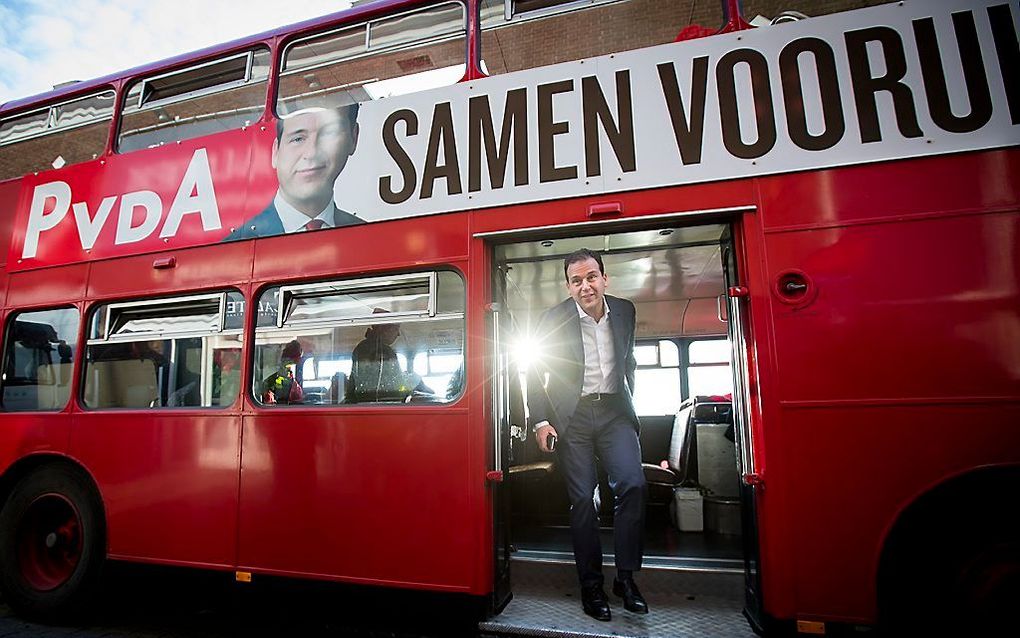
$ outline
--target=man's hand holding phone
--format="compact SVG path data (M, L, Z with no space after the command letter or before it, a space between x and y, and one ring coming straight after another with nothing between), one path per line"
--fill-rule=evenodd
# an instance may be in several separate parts
M539 449L543 452L548 453L554 451L558 436L557 432L553 426L549 424L545 424L536 429L535 434Z

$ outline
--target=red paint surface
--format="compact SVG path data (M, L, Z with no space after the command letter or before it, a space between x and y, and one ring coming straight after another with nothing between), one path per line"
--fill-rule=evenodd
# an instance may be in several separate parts
M806 617L869 623L875 619L874 579L884 536L900 511L926 489L980 464L1020 464L1020 340L1016 332L1020 293L1017 248L1020 152L1003 150L612 196L622 203L621 219L691 210L691 224L727 217L695 212L756 205L756 212L732 213L750 302L749 348L757 468L766 482L759 501L763 580L767 612L781 618ZM491 588L491 497L484 479L493 440L487 412L489 367L484 304L490 299L487 245L473 233L588 221L587 210L598 198L574 199L338 229L320 234L329 240L306 246L302 237L279 237L218 247L174 251L11 275L7 308L60 301L62 295L110 298L236 285L250 297L261 283L451 265L465 272L468 289L468 395L452 406L355 408L348 410L262 410L243 400L240 410L145 413L76 412L70 425L66 415L4 414L3 467L33 450L67 450L97 478L110 521L110 551L117 556L484 594ZM791 269L805 274L817 289L805 304L782 303L773 280ZM176 269L152 270L156 256L176 256Z

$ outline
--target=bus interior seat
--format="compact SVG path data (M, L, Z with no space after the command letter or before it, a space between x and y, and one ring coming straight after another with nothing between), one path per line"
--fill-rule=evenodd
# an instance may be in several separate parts
M348 386L348 379L346 374L341 371L336 371L331 378L329 392L329 399L332 404L340 404L344 402L346 397Z
M90 396L93 391L98 395L94 403L95 407L149 408L158 400L156 370L152 361L143 359L97 361L90 366L89 385L86 389L86 394Z
M694 417L696 401L689 400L682 405L673 420L669 451L666 461L668 467L647 463L642 464L646 481L650 486L660 486L668 488L667 500L672 498L672 488L685 484L696 478L696 469L691 461L697 457L694 451L695 441Z

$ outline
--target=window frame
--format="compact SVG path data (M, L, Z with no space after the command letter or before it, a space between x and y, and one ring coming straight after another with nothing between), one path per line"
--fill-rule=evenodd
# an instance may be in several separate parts
M388 284L403 282L427 281L429 288L429 298L427 311L387 312L386 317L393 320L406 319L419 320L436 317L437 311L438 270L416 273L324 282L308 284L280 285L280 298L275 329L302 326L314 327L324 324L334 325L338 323L356 325L360 323L379 323L380 316L371 313L355 314L350 317L331 319L309 319L288 321L286 315L289 314L290 301L296 298L307 297L311 298L325 296L326 292L341 294L362 289L384 287Z
M694 397L690 389L689 369L694 368L702 368L715 367L725 365L730 371L731 377L733 372L732 363L731 359L721 362L692 363L690 357L689 349L693 343L706 341L728 341L728 336L722 335L717 336L705 335L706 336L688 337L683 339L680 349L680 361L682 372L683 386L683 390L686 400Z
M466 394L467 384L462 381L458 393L448 400L435 403L413 403L409 404L385 401L354 403L281 405L266 403L255 393L256 373L256 359L259 347L258 336L282 332L288 329L346 328L369 327L380 322L380 315L368 313L345 319L305 320L280 324L284 309L287 305L284 301L284 289L311 291L317 289L330 289L345 283L363 286L368 282L395 281L421 279L430 280L429 312L419 311L385 313L386 321L396 323L401 319L418 324L437 323L450 320L461 320L464 337L460 349L465 377L467 372L467 297L468 289L466 276L459 268L446 265L436 265L426 270L404 273L382 274L352 279L290 284L279 282L268 282L253 291L251 303L256 308L265 294L275 288L280 290L280 300L273 325L258 325L258 312L251 313L244 321L253 327L250 354L246 363L250 376L248 386L243 391L258 410L291 410L295 407L316 410L331 409L390 409L394 407L409 407L415 409L437 409L448 408L458 403ZM439 311L437 302L439 274L444 272L454 274L462 284L464 309L460 311ZM406 365L413 370L413 359L409 359ZM335 290L342 295L342 289Z
M137 103L131 112L134 113L157 108L199 97L229 90L250 83L256 46L247 51L224 56L193 65L165 72L157 75L145 77L131 84L125 91L125 108L129 107L128 96L137 84L140 88ZM150 100L146 100L148 86L156 81L182 74L230 62L242 58L246 58L244 74L242 78L177 94Z
M231 409L243 394L240 387L230 403L226 405L194 405L174 406L162 405L145 408L126 406L91 406L85 399L89 362L89 346L155 341L170 341L218 336L241 336L242 362L247 318L247 303L244 311L245 315L240 328L226 327L228 298L232 293L244 300L244 292L238 288L229 287L215 292L169 297L148 297L127 301L113 302L100 300L93 303L86 310L87 321L82 326L84 342L80 357L82 361L80 378L76 380L77 400L82 409L88 411L139 411L150 412L198 410L205 411ZM204 330L153 331L110 336L109 332L113 315L112 309L119 308L123 309L167 305L213 299L219 297L217 306L219 318L216 329ZM98 320L97 316L105 307L106 311L103 327L103 337L92 337ZM174 343L171 352L176 353L178 346ZM242 383L244 373L243 366L240 371ZM176 363L175 353L169 357Z
M14 414L25 413L36 413L53 414L65 411L73 401L77 384L77 370L80 358L84 324L83 319L84 314L79 306L74 304L64 305L35 307L16 309L10 309L3 318L3 328L2 349L0 349L0 375L5 373L8 351L11 346L14 333L12 326L18 317L27 314L63 310L74 310L77 314L76 324L74 335L76 340L72 354L72 366L67 398L61 407L53 409L11 410L5 406L3 399L3 393L7 386L7 379L0 380L0 413Z
M689 398L685 396L686 390L686 381L683 364L683 354L676 338L668 337L651 337L635 340L634 350L640 347L654 346L656 350L656 362L652 364L637 364L635 368L635 377L640 370L678 370L677 378L679 382L680 398L679 406ZM668 342L678 349L678 363L674 365L663 365L662 342ZM661 414L646 414L638 412L638 416L652 417L657 416L666 416ZM640 383L635 379L635 385L640 387Z
M99 313L103 308L107 310L104 323L103 337L87 337L86 346L108 343L118 343L145 340L151 340L155 338L187 338L204 336L212 334L221 334L225 332L244 332L236 329L225 330L226 308L226 298L229 291L222 292L125 302L103 303L97 303L91 310L92 314ZM114 310L124 310L165 305L170 306L190 302L218 299L218 329L214 330L170 331L154 331L115 335L110 335L110 330L113 324Z
M265 90L250 120L252 124L262 120L266 113L266 105L273 80L273 47L264 42L249 44L248 48L237 52L221 54L217 57L153 75L132 78L125 82L117 116L117 129L112 144L114 152L119 155L126 155L139 151L163 147L166 143L123 150L125 120L137 114L153 111L190 100L226 92L231 90L258 83L265 84ZM244 78L146 102L146 83L226 62L247 56ZM258 53L266 54L266 77L252 81L255 58ZM146 133L164 125L159 123L133 130L132 134ZM174 138L177 143L207 136L206 134ZM195 116L191 119L195 122L223 112L212 112ZM132 104L131 93L136 87L140 87L137 102Z

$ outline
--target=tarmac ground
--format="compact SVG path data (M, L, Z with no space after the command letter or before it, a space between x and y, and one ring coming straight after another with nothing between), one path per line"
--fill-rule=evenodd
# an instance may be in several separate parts
M234 582L233 574L176 568L108 563L102 587L86 614L67 624L52 624L21 619L0 599L0 638L100 638L211 638L267 636L357 636L388 638L476 636L477 622L464 599L420 592L374 589L334 584L258 577L250 584Z

